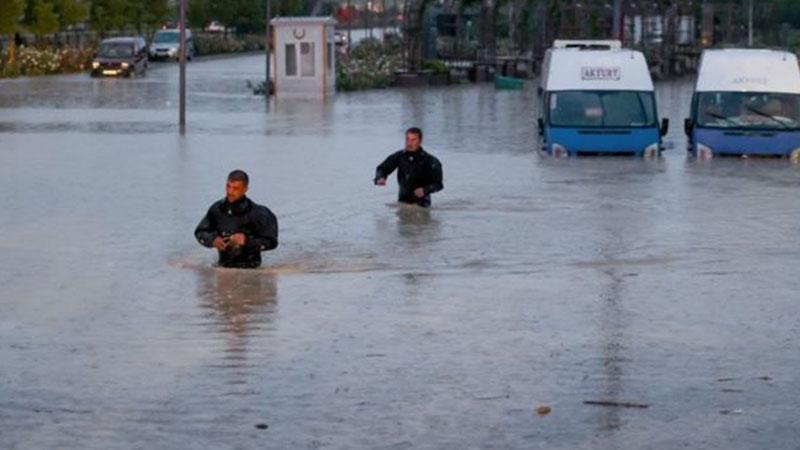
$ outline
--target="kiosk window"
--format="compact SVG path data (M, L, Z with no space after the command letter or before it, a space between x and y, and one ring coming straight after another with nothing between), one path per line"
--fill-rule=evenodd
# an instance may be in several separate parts
M297 76L297 60L296 49L294 44L285 44L286 59L285 63L286 71L286 76Z
M314 42L303 42L300 44L301 64L301 75L305 77L313 77L315 74L315 63Z

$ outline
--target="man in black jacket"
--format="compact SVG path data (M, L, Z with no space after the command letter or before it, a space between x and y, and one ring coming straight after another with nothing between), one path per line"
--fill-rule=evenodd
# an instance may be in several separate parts
M211 206L205 216L195 230L195 236L200 244L206 247L218 249L219 255L219 265L223 267L244 268L255 268L261 265L261 252L274 249L278 244L278 226L276 217L267 207L257 204L246 197L250 177L244 171L235 170L228 175L226 186L226 198L218 201Z
M377 167L374 183L380 186L385 186L387 177L397 168L398 172L397 176L399 187L398 202L416 204L423 207L429 207L431 203L430 195L443 189L441 164L438 159L424 150L421 145L422 141L422 132L419 128L413 127L406 131L405 148L392 154Z

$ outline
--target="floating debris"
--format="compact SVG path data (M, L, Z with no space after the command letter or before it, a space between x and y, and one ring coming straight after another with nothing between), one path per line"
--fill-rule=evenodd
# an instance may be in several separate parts
M259 423L255 425L256 430L257 429L262 429L260 430L268 429L268 425L265 423Z
M551 407L550 407L546 405L541 405L536 408L536 413L540 416L544 416L548 415L551 411Z

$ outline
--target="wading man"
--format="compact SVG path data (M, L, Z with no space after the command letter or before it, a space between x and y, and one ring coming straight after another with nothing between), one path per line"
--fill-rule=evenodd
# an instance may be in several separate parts
M195 236L199 243L208 248L215 248L219 253L219 265L223 267L242 268L255 268L261 265L261 252L274 249L278 244L278 226L276 217L267 207L257 204L246 196L250 177L243 171L235 170L228 175L226 186L226 197L213 204L195 230Z
M430 195L443 189L441 162L422 148L422 131L417 127L407 129L405 137L405 148L392 154L377 167L374 183L379 186L385 186L387 177L395 170L399 171L397 177L399 186L398 201L403 203L416 204L423 207L429 207L431 203Z

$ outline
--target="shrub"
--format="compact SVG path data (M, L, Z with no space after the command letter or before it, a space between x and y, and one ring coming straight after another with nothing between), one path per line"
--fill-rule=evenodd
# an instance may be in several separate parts
M401 69L403 64L401 48L396 44L385 44L376 39L369 39L363 41L351 51L350 55L343 54L337 55L336 64L337 90L346 91L389 87L393 80L395 72Z

